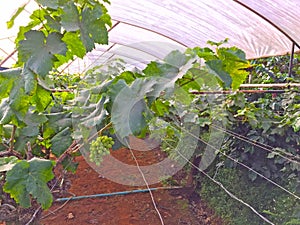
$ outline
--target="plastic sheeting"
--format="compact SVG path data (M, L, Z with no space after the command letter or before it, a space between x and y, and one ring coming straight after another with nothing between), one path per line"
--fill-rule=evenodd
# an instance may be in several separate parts
M291 39L300 44L300 21L296 15L300 10L300 0L266 0L262 1L252 0L229 1L229 0L151 0L144 1L136 0L111 0L111 6L109 9L113 19L130 25L149 30L165 36L185 46L204 46L208 39L217 42L229 37L229 45L235 45L244 50L247 54L247 58L254 58L275 55L285 54L291 51L292 43ZM138 34L132 32L132 36L137 36ZM255 12L252 11L246 7L252 8ZM264 17L270 21L265 20Z
M130 61L143 63L155 59L160 59L173 49L183 49L187 47L199 46L204 47L208 40L217 42L229 38L228 46L234 45L244 50L248 58L254 58L285 54L290 52L294 41L299 48L300 40L300 21L296 15L300 10L300 0L266 0L262 1L252 0L146 0L111 0L111 5L107 6L114 23L109 35L110 43L106 46L99 46L85 57L84 65L99 64L113 58L123 58ZM6 41L12 42L12 38L6 39L12 36L12 32L6 33L0 23L1 32L0 37L0 57L3 58L13 51L13 44L2 44ZM23 3L19 0L5 0L15 9ZM13 12L5 18L1 15L1 23L7 21ZM5 1L1 1L1 12L5 6ZM25 9L31 12L33 3ZM79 62L76 70L80 70ZM25 22L21 17L20 21Z

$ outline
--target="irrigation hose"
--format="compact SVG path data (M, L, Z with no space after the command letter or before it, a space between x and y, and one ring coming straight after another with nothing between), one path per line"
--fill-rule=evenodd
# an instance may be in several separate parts
M178 189L183 187L178 186L174 186L172 187L162 187L146 189L141 189L128 191L114 192L110 193L106 193L90 195L77 196L61 198L56 199L55 202L60 202L72 200L77 200L89 198L106 197L114 196L119 195L124 195L136 193L143 193L151 191L159 190L163 190Z

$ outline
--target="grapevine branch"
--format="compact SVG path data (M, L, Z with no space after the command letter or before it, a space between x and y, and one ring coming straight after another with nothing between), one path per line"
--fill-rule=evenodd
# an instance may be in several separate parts
M14 144L16 129L17 129L16 125L13 125L12 132L11 133L11 137L9 143L9 147L8 151L12 153L14 149Z
M14 150L14 145L16 130L17 128L14 124L13 126L10 139L8 145L4 143L1 144L4 145L7 149L6 151L0 152L0 157L10 156L12 155L18 157L20 159L24 157L18 152Z

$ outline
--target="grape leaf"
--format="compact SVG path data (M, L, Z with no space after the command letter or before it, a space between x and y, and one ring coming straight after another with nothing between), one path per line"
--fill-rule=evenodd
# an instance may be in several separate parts
M61 23L64 28L69 32L76 31L80 29L80 26L79 13L77 8L73 2L69 2L69 4L66 4L63 8L64 13L62 14L61 19Z
M39 112L43 112L47 107L53 100L51 94L51 92L43 88L42 86L38 85L36 91L36 92L32 99L35 104L38 111Z
M63 8L63 14L61 18L61 23L64 28L69 32L80 31L80 38L87 52L91 51L95 47L94 43L104 44L108 44L108 33L105 24L107 24L108 17L103 17L104 21L100 17L104 14L100 5L96 5L92 8L84 5L81 15L79 11L73 2L71 2L64 7Z
M6 181L3 187L3 190L11 195L12 198L23 207L26 208L31 206L31 201L30 196L36 198L37 202L41 204L43 209L47 209L51 206L53 199L52 195L46 183L52 179L53 179L54 175L52 171L53 165L52 161L34 158L29 161L24 160L17 163L12 169L7 172L6 177Z
M48 7L53 9L57 9L59 6L58 2L60 1L58 0L35 0L36 2L43 6Z
M241 50L235 47L230 47L232 48L222 48L218 49L218 54L223 64L223 69L230 75L232 79L232 83L231 86L233 90L234 90L238 89L240 85L244 82L249 73L245 69L250 67L250 63L246 60L246 56L244 52Z
M8 98L1 100L0 109L0 124L8 124L10 122L13 115L13 111L11 109L9 105L9 101Z
M25 83L24 85L25 91L25 93L29 95L33 94L37 86L37 81L36 76L33 72L29 67L25 65L25 66L22 73Z
M25 32L25 40L19 42L19 46L20 44L19 51L19 59L24 62L26 62L25 67L27 67L36 74L37 74L43 77L48 74L48 72L52 69L54 61L56 60L55 54L65 55L67 50L66 45L61 39L62 35L58 33L54 32L50 33L46 38L42 31L32 31Z
M16 117L19 121L23 121L23 120L26 115L29 108L30 98L27 94L26 96L24 89L21 88L17 89L18 85L15 85L15 88L12 89L10 97L10 102L9 104L14 113Z
M164 103L162 100L158 99L154 101L151 105L151 110L157 114L159 116L163 116L169 112L170 104L170 103L166 101Z
M144 79L138 78L133 82L131 86L125 86L121 89L119 89L119 93L114 97L113 106L111 114L112 117L111 120L114 125L115 130L122 139L132 134L140 134L146 126L147 124L146 120L149 112L147 105L145 103L144 98L146 94L153 90L153 86L157 83L157 79ZM119 80L115 85L124 85L123 81Z
M0 99L5 98L9 96L10 91L15 83L13 82L19 78L20 78L20 73L21 75L22 70L18 68L19 69L11 69L3 71L0 71Z
M79 163L78 162L74 162L74 161L73 157L69 156L68 156L62 161L62 165L64 169L70 172L75 173L77 169Z
M36 126L37 126L41 124L46 122L48 119L44 114L40 114L36 112L28 112L25 118L24 117L24 121L27 125Z
M51 139L52 147L52 151L55 156L59 156L64 152L67 150L67 149L71 144L73 140L71 136L71 132L69 127L66 127L66 128L58 133Z
M68 49L67 56L69 52L73 55L75 55L81 58L83 58L86 52L85 48L77 33L70 32L66 33L62 39L67 45Z
M83 119L83 124L87 127L92 127L101 124L102 120L104 119L107 114L107 112L104 108L104 104L106 99L105 97L102 97L96 105L94 110L88 115L84 118Z
M227 88L231 87L232 82L232 78L231 77L224 69L224 65L222 61L223 60L211 60L206 62L206 66L207 66L211 73L218 77L225 85Z
M45 15L45 19L47 20L47 25L52 29L59 32L61 29L61 25L57 19L56 18L58 17L54 17L54 18L49 15Z
M177 68L179 68L185 64L186 64L187 60L187 59L186 55L182 53L178 50L177 50L170 52L164 59L164 60L166 63L171 65Z

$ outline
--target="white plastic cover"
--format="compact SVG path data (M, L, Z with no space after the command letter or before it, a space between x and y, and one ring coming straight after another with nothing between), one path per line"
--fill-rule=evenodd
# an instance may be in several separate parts
M292 43L291 38L300 45L300 21L296 14L300 11L300 0L265 0L261 1L253 0L243 0L239 1L229 0L149 0L145 1L135 0L111 0L111 4L109 11L113 19L125 23L144 29L150 30L174 40L183 45L191 47L196 46L204 46L208 39L217 42L229 37L229 45L235 45L244 50L247 54L247 58L254 58L275 55L285 54L291 51ZM272 24L244 6L248 6L272 22ZM132 33L129 31L133 37L138 36L138 33ZM291 39L281 32L284 31Z
M300 42L300 21L297 16L300 10L300 0L294 0L184 0L111 0L111 5L107 6L114 23L109 35L110 43L106 46L98 46L96 50L88 54L86 59L90 64L104 62L109 58L123 56L121 57L135 61L144 59L149 60L161 58L173 49L183 49L187 47L199 46L204 47L208 40L218 42L229 37L229 46L235 45L244 50L248 58L255 58L290 53L294 41L299 48ZM0 58L4 58L13 51L12 36L16 35L16 29L12 31L6 31L5 23L19 6L26 1L17 0L1 1L0 28ZM17 21L17 26L26 23L25 17L29 16L25 11ZM31 12L34 7L35 3L31 0L30 4L26 9ZM16 59L12 58L10 63Z

